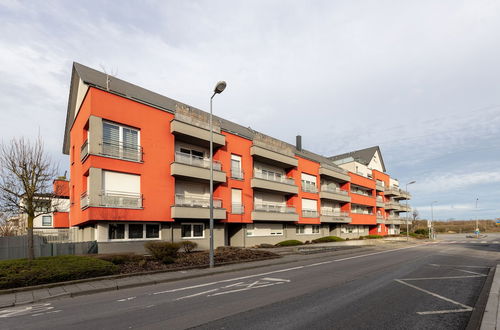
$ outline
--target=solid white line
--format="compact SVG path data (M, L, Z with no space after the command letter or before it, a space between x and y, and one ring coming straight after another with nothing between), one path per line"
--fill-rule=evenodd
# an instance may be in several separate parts
M264 278L261 280L267 281L271 281L286 282L290 282L290 280L286 279L271 278L267 277L268 278Z
M488 266L481 266L463 265L448 265L450 264L444 265L434 264L430 264L428 265L439 267L454 267L459 268L457 267L464 268L491 268Z
M437 314L456 313L465 312L469 312L473 310L473 308L467 308L465 309L447 310L434 311L418 312L417 313L417 314L424 315Z
M496 244L500 243L499 241L494 241L491 243Z
M209 286L217 284L230 282L247 279L251 278L264 276L272 274L281 273L304 268L313 265L317 266L326 263L337 262L376 255L381 254L403 250L412 248L416 248L420 247L425 246L432 243L424 243L424 244L389 250L372 253L350 257L339 259L337 259L325 262L307 265L294 267L278 270L257 274L238 277L236 278L228 279L217 281L196 285L168 290L153 293L153 295L168 293L187 290L192 289Z
M396 279L396 281L402 284L406 285L415 289L423 292L433 296L437 298L451 303L462 307L468 309L472 309L472 307L468 306L453 300L437 294L433 292L426 290L414 285L407 283L402 280Z
M455 269L462 272L474 274L478 275L482 277L486 277L487 275L475 272L465 270L457 269Z
M450 279L471 278L481 277L485 277L487 275L480 274L478 275L459 276L440 277L436 277L418 278L408 278L402 279L400 280L406 281L425 280L431 280Z
M488 242L486 241L481 241L482 244L486 244Z
M174 300L176 300L176 301L185 299L194 297L205 294L211 292L213 292L219 290L218 288L216 289L214 289L205 291L190 295L181 297Z

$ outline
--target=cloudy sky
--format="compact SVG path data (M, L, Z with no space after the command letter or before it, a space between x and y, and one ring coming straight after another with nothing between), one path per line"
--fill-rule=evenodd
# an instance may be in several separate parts
M402 185L412 180L418 181L409 187L414 197L412 202L423 218L430 217L430 204L435 200L434 217L441 219L497 218L500 213L500 1L468 1L245 1L28 1L0 0L0 125L3 141L23 135L32 137L40 133L44 137L47 149L59 164L62 172L68 168L68 159L61 152L72 61L76 61L205 110L214 84L223 79L228 82L228 89L215 99L215 111L218 115L291 143L299 133L306 149L328 156L376 145L380 146L389 173L399 179Z

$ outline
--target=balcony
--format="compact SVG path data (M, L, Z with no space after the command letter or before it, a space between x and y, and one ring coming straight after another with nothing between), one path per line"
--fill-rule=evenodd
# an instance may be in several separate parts
M302 191L305 192L314 193L318 193L318 190L315 184L313 184L302 182Z
M103 140L101 147L101 155L108 157L116 158L131 161L142 162L142 156L143 154L142 147L138 145L123 143L118 141L108 140Z
M385 203L385 209L388 210L401 210L401 204L397 203L399 202L392 201L388 201L390 202Z
M244 212L244 206L243 204L233 203L231 209L231 214L243 214Z
M382 196L377 196L376 201L376 206L380 208L385 208L385 204L383 200Z
M194 197L186 196L182 194L175 194L175 205L171 207L171 214L172 218L204 219L210 219L210 198L200 197ZM222 200L217 198L213 198L213 219L226 219L226 210L222 208Z
M349 223L351 222L351 218L349 217L349 213L332 210L321 210L320 222L325 223Z
M266 190L288 194L298 194L298 187L293 179L285 176L274 173L270 173L254 172L254 176L251 181L251 187L255 189L261 189Z
M407 191L401 189L400 191L400 195L399 198L402 199L408 200L411 199L411 194Z
M327 164L322 163L319 169L319 174L322 175L339 180L343 182L350 182L351 180L350 176L348 175L348 171L344 170L344 169Z
M82 161L88 156L89 152L88 140L85 140L81 147L80 160Z
M282 154L278 152L255 145L253 145L250 150L251 155L256 159L259 159L265 162L279 167L286 168L296 167L298 164L298 160L294 157L288 155Z
M319 213L315 210L311 210L303 209L302 212L302 217L307 218L317 218L319 217Z
M170 129L171 133L175 135L185 141L193 144L205 146L209 146L210 138L210 130L206 127L199 126L175 119L171 121ZM213 133L213 141L214 147L221 147L225 145L225 136L214 130Z
M400 217L397 217L391 216L387 218L385 222L387 224L405 224L406 222L406 220Z
M397 187L394 186L390 187L386 187L384 191L384 194L387 196L400 196L400 189Z
M171 174L175 176L199 179L200 180L210 180L210 160L205 158L183 153L179 152L175 152L175 161L171 165ZM221 165L218 161L213 161L213 178L214 182L219 183L226 182L226 174L222 170Z
M379 191L383 191L381 192L385 191L385 183L382 181L376 181L376 190Z
M295 222L299 220L299 217L294 207L281 205L271 204L255 204L252 212L251 217L253 221L278 221Z
M119 208L138 209L142 209L142 194L117 191L102 190L99 195L91 199L91 196L86 192L82 193L80 199L80 207L83 209L90 207L102 207Z
M324 186L322 186L321 189L320 193L320 197L321 199L325 199L344 202L349 202L351 201L351 197L349 196L347 191L332 187Z
M377 224L385 224L386 222L385 218L383 217L385 216L379 215L376 216L377 222Z
M232 179L243 180L244 178L244 173L242 169L240 168L231 168L231 177Z
M400 211L405 212L411 212L412 208L411 210L411 207L404 204L399 204L400 206Z

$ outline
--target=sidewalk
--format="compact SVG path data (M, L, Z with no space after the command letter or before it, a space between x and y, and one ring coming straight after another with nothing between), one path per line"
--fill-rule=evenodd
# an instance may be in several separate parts
M311 254L301 252L296 250L295 254L290 254L290 251L284 248L274 252L282 254L282 258L277 258L233 264L218 266L212 269L208 268L197 268L186 270L180 270L167 272L133 275L116 275L95 279L80 280L64 282L64 286L56 283L23 288L0 291L0 308L10 307L14 306L46 301L66 297L71 297L102 292L156 284L194 278L243 270L247 270L274 265L286 264L300 261L324 258L358 252L365 250L374 251L381 250L375 246L360 246L357 248L341 249L321 251L321 253ZM395 244L390 246L396 248Z
M489 295L482 321L480 329L483 330L491 330L500 329L500 263L496 268Z

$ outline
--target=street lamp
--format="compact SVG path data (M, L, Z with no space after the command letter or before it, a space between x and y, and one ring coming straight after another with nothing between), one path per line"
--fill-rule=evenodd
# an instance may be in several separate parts
M209 119L210 141L210 189L210 218L209 222L210 238L209 261L209 267L212 268L214 267L214 228L213 205L213 135L212 112L212 105L214 96L223 92L226 87L226 81L219 81L215 86L213 94L210 99L210 114Z
M478 216L477 212L478 202L479 199L477 197L476 200L475 206L476 212L476 235L479 240L479 229Z
M406 229L407 241L409 241L409 212L408 199L406 199ZM406 184L406 186L405 191L408 192L408 185L410 185L416 183L416 181L412 181Z
M433 205L438 202L437 201L433 201L431 204L431 219L430 226L428 226L429 228L429 239L431 239L431 235L433 220Z

